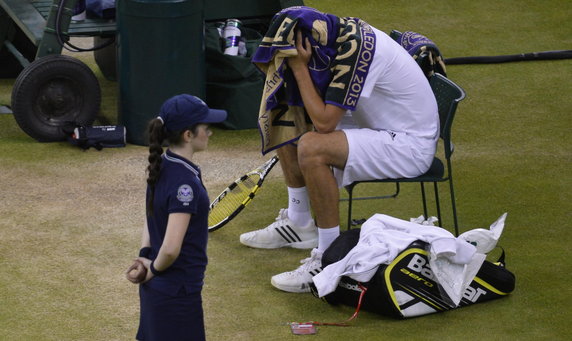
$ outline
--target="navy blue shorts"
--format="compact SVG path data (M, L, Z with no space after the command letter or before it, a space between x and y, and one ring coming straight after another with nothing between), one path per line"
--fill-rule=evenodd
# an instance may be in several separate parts
M201 292L188 294L183 288L175 295L169 295L144 285L140 285L140 323L136 338L138 340L144 341L163 340L174 340L205 341L205 336Z

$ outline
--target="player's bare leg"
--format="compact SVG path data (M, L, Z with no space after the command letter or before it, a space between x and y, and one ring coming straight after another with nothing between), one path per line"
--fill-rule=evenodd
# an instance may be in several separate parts
M316 224L321 228L329 228L339 226L339 190L337 182L331 169L332 166L341 169L343 169L347 160L349 148L346 136L342 131L335 131L328 134L322 134L313 132L305 134L299 141L298 154L300 168L305 180L309 194L312 207L316 216Z
M292 292L309 292L313 276L321 272L321 260L323 251L328 247L339 234L339 191L337 182L330 167L344 168L347 158L349 148L345 134L339 130L331 133L323 134L313 132L305 134L300 140L298 146L298 157L299 165L307 187L311 203L315 213L319 234L318 248L312 250L310 257L302 260L302 265L296 269L276 275L271 278L272 285L281 290Z
M240 242L247 246L255 248L265 248L269 249L273 248L288 247L304 249L310 249L316 247L318 243L318 235L317 230L311 215L309 201L303 177L298 164L297 148L293 145L287 145L278 149L277 152L284 175L285 181L288 188L288 209L281 209L275 222L262 229L245 233L240 236Z
M304 187L305 185L304 179L299 166L298 163L297 147L291 144L289 144L277 149L277 154L280 160L280 164L283 171L284 176L286 184L289 187L297 188Z

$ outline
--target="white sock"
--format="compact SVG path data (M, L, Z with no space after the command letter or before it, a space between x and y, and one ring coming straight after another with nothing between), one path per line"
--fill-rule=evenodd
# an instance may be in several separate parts
M340 234L340 229L339 224L338 226L331 228L318 228L318 250L323 253L332 243Z
M288 218L293 221L294 224L298 226L306 226L312 221L312 217L310 208L308 195L306 187L294 188L288 187L288 197L289 201L288 210Z

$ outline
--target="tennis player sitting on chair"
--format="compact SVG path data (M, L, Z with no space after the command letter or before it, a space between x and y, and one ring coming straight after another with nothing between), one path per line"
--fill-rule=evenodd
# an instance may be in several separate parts
M293 82L287 84L285 92L295 88L315 129L304 134L294 143L287 143L277 149L288 190L289 204L268 227L240 235L241 243L250 247L267 249L285 247L312 249L311 254L296 270L272 276L271 282L276 288L290 292L309 292L312 277L321 271L321 255L340 234L339 187L361 180L418 176L428 170L433 159L439 134L439 121L436 101L426 77L410 55L387 35L357 18L342 18L306 7L292 7L277 13L263 42L277 42L278 50L273 50L287 55L281 70L287 83L289 72ZM260 54L270 51L261 45L253 57L253 62L269 62ZM290 106L297 100L292 97L287 99ZM344 125L347 119L353 123L348 126Z

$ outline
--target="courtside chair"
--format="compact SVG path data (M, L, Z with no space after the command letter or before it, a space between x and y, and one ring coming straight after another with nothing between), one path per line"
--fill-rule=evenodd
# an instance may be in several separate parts
M456 84L439 73L435 73L429 80L432 89L437 100L440 120L440 136L443 147L446 164L446 173L445 166L439 158L435 157L429 170L423 175L413 178L385 179L379 179L363 181L357 181L345 187L348 193L348 230L352 225L352 206L354 200L377 199L396 197L399 192L399 188L400 183L420 183L424 217L428 218L425 188L424 184L432 182L434 186L434 190L437 215L440 224L442 223L438 187L438 182L448 182L450 191L451 203L454 223L455 235L459 235L457 215L453 182L453 177L451 157L454 149L451 139L451 129L458 103L465 98L465 92ZM370 197L353 197L353 191L356 186L365 183L395 183L396 187L395 193L391 195L387 195Z

